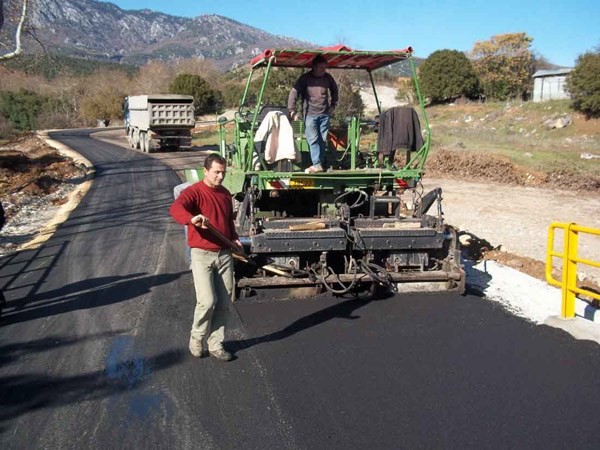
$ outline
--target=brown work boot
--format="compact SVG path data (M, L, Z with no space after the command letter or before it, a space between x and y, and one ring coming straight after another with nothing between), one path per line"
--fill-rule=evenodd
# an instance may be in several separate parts
M222 362L228 362L232 360L233 359L233 355L229 352L222 348L218 349L209 351L210 356Z
M208 353L204 348L202 341L197 339L192 336L190 338L189 345L189 349L191 354L195 357L200 358L208 356Z

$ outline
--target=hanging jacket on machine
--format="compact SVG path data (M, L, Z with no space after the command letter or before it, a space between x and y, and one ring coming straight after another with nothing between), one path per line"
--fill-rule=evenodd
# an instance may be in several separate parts
M423 145L423 140L419 118L415 110L409 107L393 107L383 112L380 117L378 141L378 152L387 155L398 149L406 149L412 151L418 151Z
M296 161L300 161L300 155L296 148L294 138L292 127L287 118L281 111L271 111L265 117L255 135L254 142L267 141L264 148L265 154L265 161L270 164L285 159Z

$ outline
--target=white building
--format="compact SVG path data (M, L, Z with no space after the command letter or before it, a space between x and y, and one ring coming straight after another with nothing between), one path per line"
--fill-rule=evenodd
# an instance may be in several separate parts
M534 81L533 100L535 102L540 102L549 100L564 99L569 98L569 95L565 88L566 80L567 75L574 69L567 68L569 69L547 70L540 70L534 73L533 77Z

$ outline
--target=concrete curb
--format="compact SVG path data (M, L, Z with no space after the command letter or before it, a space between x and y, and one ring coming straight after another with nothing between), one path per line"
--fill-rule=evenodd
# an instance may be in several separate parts
M78 186L74 191L69 194L67 202L62 206L54 217L33 239L17 247L16 251L36 249L46 242L56 231L59 226L67 220L70 214L78 205L82 199L91 187L95 173L95 169L93 165L89 160L73 150L57 141L50 139L48 135L48 131L40 131L35 134L48 145L56 150L63 156L71 159L85 170L85 181Z

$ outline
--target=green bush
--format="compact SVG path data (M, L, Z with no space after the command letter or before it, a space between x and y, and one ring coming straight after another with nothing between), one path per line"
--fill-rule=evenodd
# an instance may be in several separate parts
M173 82L170 89L171 93L183 95L190 95L194 97L194 105L196 115L213 113L217 112L217 104L220 96L210 86L203 78L198 75L184 73L177 76Z
M479 80L469 59L461 51L445 49L433 52L419 68L419 79L421 88L424 96L430 98L433 103L440 103L452 101L462 96L472 98L476 96L479 92Z
M38 128L37 119L39 115L44 109L49 107L51 103L51 99L26 90L22 89L14 92L5 91L0 93L0 114L11 123L18 130L34 130Z
M0 115L3 119L5 129L9 126L19 131L23 131L34 130L42 128L55 128L71 126L70 118L73 114L73 107L67 100L44 96L35 93L27 90L22 89L17 91L6 91L0 92Z
M600 51L589 52L579 56L574 70L567 76L567 89L571 95L573 108L585 114L589 117L596 117L600 116Z

